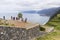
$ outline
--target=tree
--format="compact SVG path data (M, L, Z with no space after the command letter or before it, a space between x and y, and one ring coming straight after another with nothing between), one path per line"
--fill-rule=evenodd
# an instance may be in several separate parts
M19 19L22 18L23 14L22 16L22 13L18 13L18 17Z

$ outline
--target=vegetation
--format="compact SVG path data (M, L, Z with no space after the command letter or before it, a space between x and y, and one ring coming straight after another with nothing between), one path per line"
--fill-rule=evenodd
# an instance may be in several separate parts
M36 40L60 40L60 32L59 31L55 31L55 32L50 33L42 37L37 38Z
M53 27L57 30L60 30L60 15L59 17L60 14L58 14L58 15L48 22L46 25Z
M11 26L16 26L13 24L11 24Z
M37 38L36 40L60 40L60 14L57 14L59 15L52 17L54 18L50 20L46 25L46 26L50 27L54 27L55 28L54 32L52 32L42 37Z
M22 16L22 13L18 13L18 18L22 18L23 14Z
M14 24L9 24L7 21L9 20L0 20L0 25L10 26L14 26Z

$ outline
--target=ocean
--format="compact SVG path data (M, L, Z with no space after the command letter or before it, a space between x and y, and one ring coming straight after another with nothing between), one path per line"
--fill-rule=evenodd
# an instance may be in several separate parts
M23 15L24 20L26 17L27 19L27 21L30 22L34 23L38 23L42 25L46 24L49 20L50 17L48 16L40 16L39 14L35 13L36 14L32 13L33 14L27 13L22 13ZM1 13L0 14L0 18L3 18L4 15L8 21L11 17L11 16L16 17L17 17L18 13L3 13L5 14Z
M60 9L60 7L57 8L42 9L42 10L34 11L34 10L26 10L26 11L22 11L23 17L24 19L27 18L27 20L28 22L32 22L32 23L39 23L40 25L43 25L47 23L52 15L53 16L57 12L59 8ZM13 17L17 17L19 11L15 11L14 12L12 11L12 12L9 12L9 11L6 12L6 11L5 12L4 11L0 13L0 18L3 18L4 15L8 21L11 18L12 15ZM8 13L7 13L8 12Z

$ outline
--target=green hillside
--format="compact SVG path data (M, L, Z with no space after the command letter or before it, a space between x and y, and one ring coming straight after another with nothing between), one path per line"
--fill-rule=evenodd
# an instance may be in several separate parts
M53 27L57 30L60 30L60 14L56 14L58 15L56 16L52 19L45 25Z
M48 34L43 37L36 38L38 39L36 40L60 40L60 14L58 14L52 18L45 26L52 27L54 27L54 32L52 32Z

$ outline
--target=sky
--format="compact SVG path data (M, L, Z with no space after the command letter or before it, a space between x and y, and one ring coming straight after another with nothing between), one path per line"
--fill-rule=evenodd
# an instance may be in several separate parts
M56 7L60 7L60 0L0 0L0 13L9 12L14 12L24 10L37 10L49 8Z

